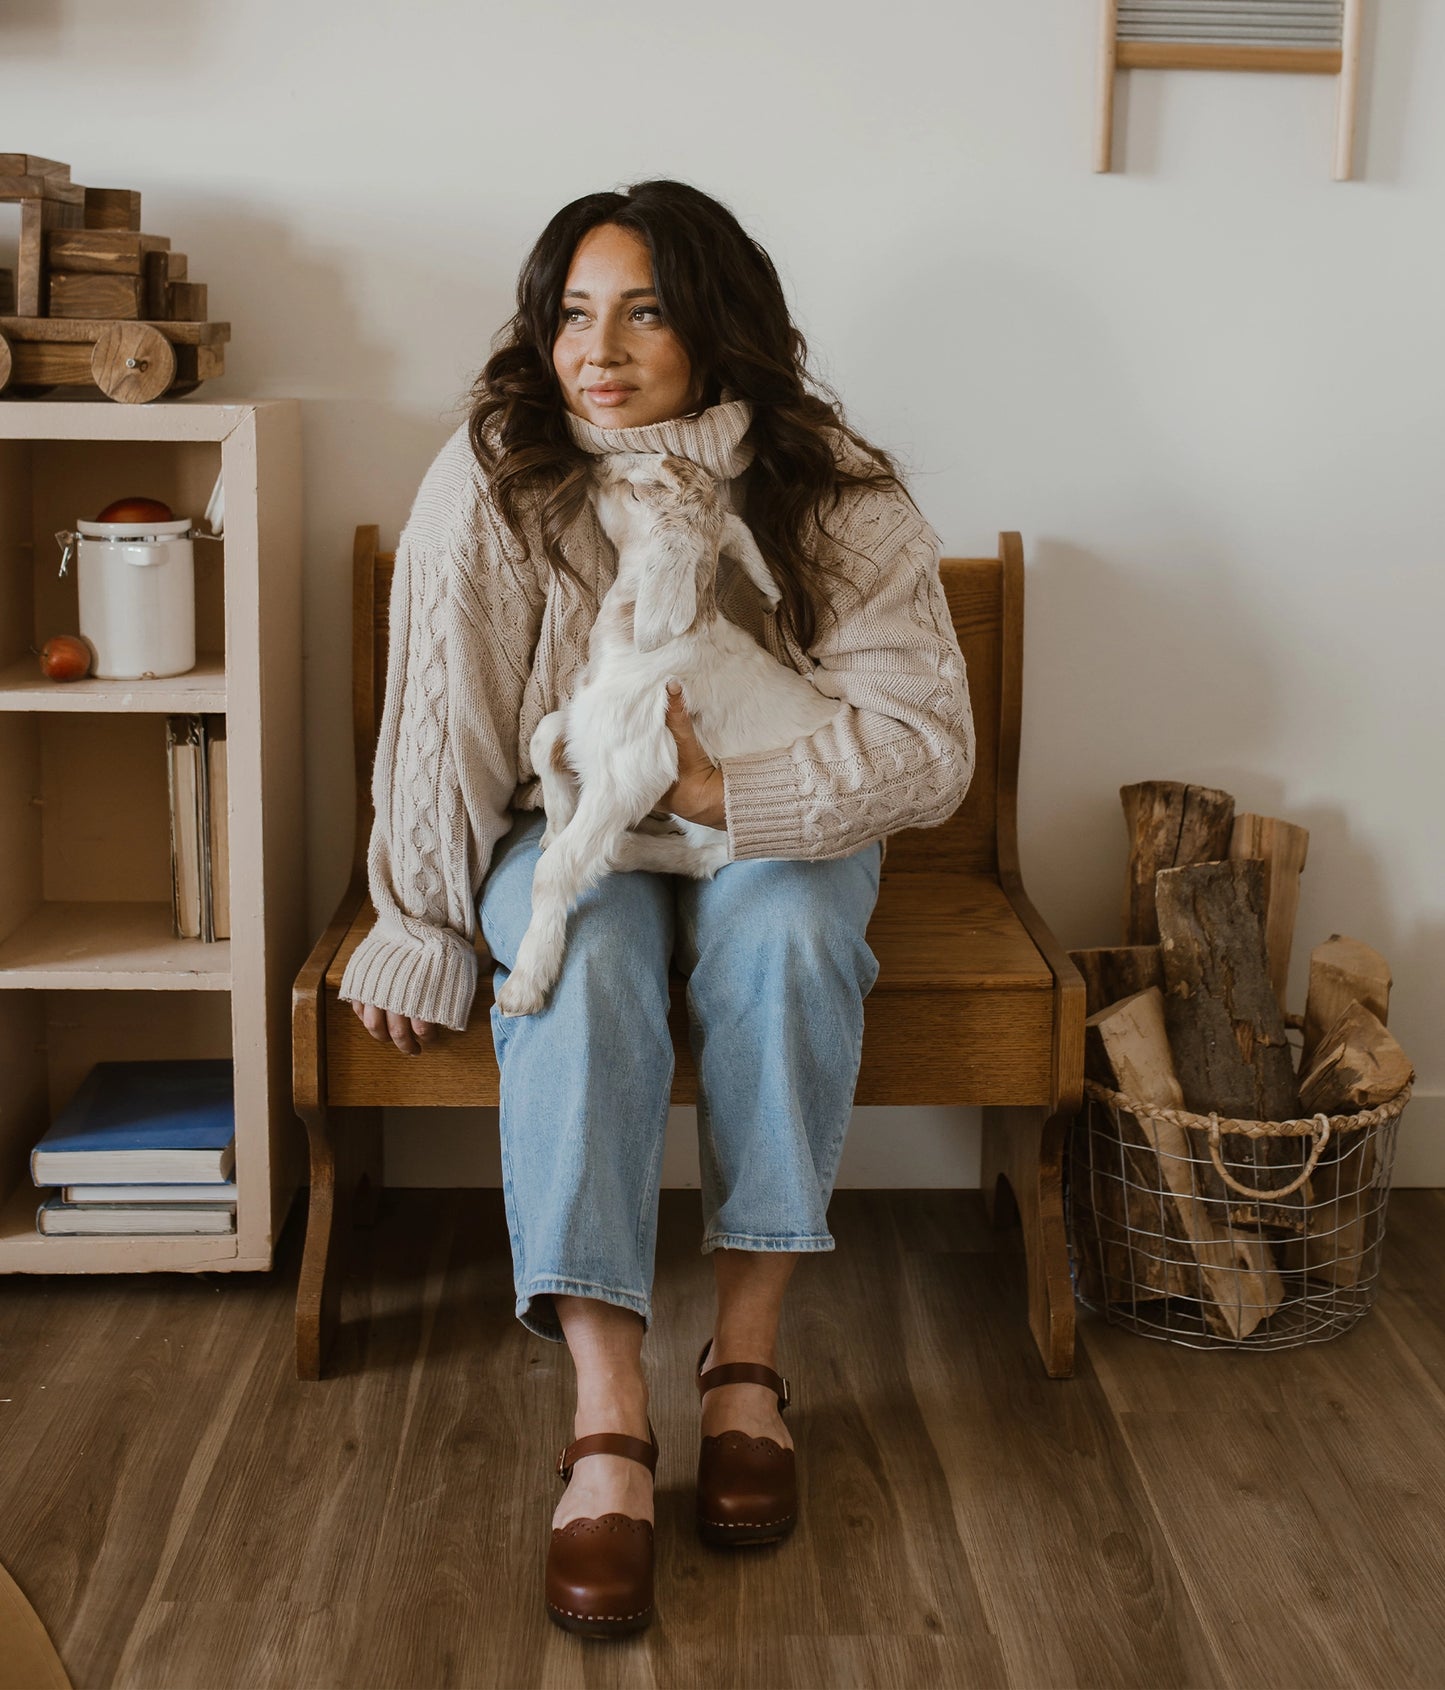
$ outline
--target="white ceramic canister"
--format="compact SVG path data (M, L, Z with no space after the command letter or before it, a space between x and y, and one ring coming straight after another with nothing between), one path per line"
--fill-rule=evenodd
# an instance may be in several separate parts
M77 534L56 534L66 551L60 570L64 575L71 545L78 550L79 630L94 652L93 675L99 678L157 678L185 673L195 667L195 582L191 519L170 521L77 522Z

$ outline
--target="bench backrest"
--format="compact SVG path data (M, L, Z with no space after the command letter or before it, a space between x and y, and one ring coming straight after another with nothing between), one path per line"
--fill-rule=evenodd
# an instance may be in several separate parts
M906 831L889 839L887 872L967 870L992 873L1016 863L1016 798L1021 705L1023 566L1020 536L1002 533L998 558L943 559L941 574L967 670L977 741L976 768L970 789L960 809L942 826ZM363 873L372 823L371 774L384 699L389 639L389 608L395 553L378 551L379 530L373 525L356 530L354 554L353 653L353 719L357 806L354 869Z

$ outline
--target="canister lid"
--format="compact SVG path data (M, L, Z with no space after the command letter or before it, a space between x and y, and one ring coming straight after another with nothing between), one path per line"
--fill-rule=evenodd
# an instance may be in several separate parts
M191 529L191 519L184 518L168 522L134 522L105 523L79 520L76 525L78 533L84 537L114 540L143 541L153 539L166 539L188 534Z

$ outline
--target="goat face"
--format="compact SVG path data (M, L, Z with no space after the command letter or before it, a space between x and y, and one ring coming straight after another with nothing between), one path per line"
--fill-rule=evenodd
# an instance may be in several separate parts
M618 552L619 567L616 591L635 601L634 642L639 651L651 651L684 634L715 611L716 566L727 514L724 498L711 474L690 461L679 457L645 454L606 454L598 462L596 504L600 524Z

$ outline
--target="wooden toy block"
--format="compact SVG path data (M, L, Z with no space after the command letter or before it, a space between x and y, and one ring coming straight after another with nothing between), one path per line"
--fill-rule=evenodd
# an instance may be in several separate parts
M89 188L85 188L84 224L87 229L139 231L141 226L141 196L138 191L115 188Z
M0 200L9 200L34 198L55 201L84 208L84 188L58 176L36 175L0 175Z
M138 276L106 276L82 273L52 272L49 279L49 315L53 318L89 318L138 319L143 316L144 280Z
M46 238L47 258L52 269L73 273L87 273L139 275L143 273L143 261L148 253L168 250L170 243L167 237L125 231L80 229L52 231Z
M90 385L93 381L91 361L93 349L90 344L34 343L15 341L12 345L12 381L17 384L34 385Z
M163 250L154 250L144 254L143 265L144 317L152 321L168 320L170 316L169 286L170 282L170 254Z
M70 179L70 167L66 164L22 153L0 153L0 176L29 176L54 175L67 183Z
M17 314L21 316L39 316L43 314L44 238L47 230L78 227L82 211L79 207L37 197L27 197L21 200L21 231L17 277Z
M172 320L179 322L202 322L206 320L207 310L207 287L205 283L182 282L169 283L169 295L170 309L167 315Z

